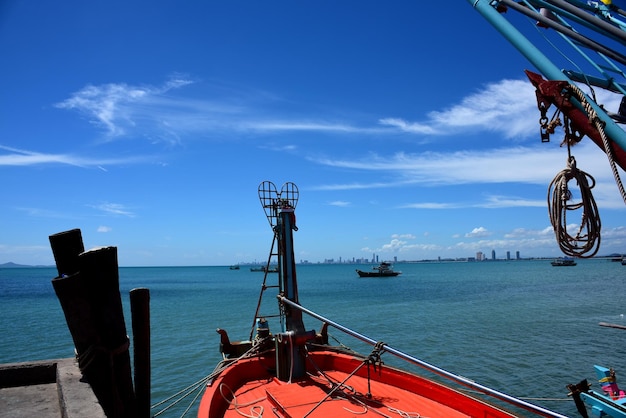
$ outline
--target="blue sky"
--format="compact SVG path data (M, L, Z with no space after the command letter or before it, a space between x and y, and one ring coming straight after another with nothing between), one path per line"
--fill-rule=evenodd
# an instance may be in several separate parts
M48 235L80 227L86 247L115 245L122 266L181 265L222 265L267 259L272 234L256 195L261 181L294 182L301 192L297 210L296 257L300 260L348 259L373 256L411 260L474 256L478 251L503 257L507 251L525 256L560 256L548 216L546 202L547 185L565 165L567 155L556 137L548 144L540 143L535 95L522 70L532 68L467 2L401 1L390 3L370 1L271 2L231 1L38 2L8 1L0 4L0 176L3 185L0 203L0 263L53 264ZM600 209L603 231L600 253L626 252L625 210L603 153L588 140L573 150L580 168L596 177L594 195ZM607 97L605 104L615 107L619 99Z

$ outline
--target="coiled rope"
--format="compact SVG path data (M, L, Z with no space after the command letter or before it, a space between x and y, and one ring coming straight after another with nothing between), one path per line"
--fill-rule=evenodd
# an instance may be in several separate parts
M571 144L580 140L570 131L571 127L567 119L565 123L566 135L565 142L568 147L568 155L567 168L558 173L548 188L548 210L557 241L562 252L566 255L574 257L586 258L593 257L599 250L601 238L601 223L597 207L591 191L595 184L595 180L591 175L577 169L575 159L570 153ZM582 90L571 83L568 90L569 94L580 102L589 120L594 126L600 135L614 178L622 199L626 204L626 193L616 165L613 148L604 128L605 124L600 118ZM581 223L574 237L567 232L567 211L581 211ZM574 179L580 191L580 202L572 203L573 196L567 183Z
M595 186L595 180L592 176L577 168L574 156L569 156L566 168L559 172L549 185L547 202L550 219L555 233L556 239L562 252L568 256L584 258L593 257L599 249L601 238L600 234L601 224L597 206L590 189ZM570 235L567 229L569 211L582 211L579 229L574 236ZM573 179L580 190L580 201L575 202L569 184Z

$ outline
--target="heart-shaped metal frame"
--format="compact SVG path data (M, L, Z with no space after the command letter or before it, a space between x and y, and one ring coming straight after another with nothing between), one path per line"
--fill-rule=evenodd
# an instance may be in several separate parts
M278 209L286 204L295 209L299 199L299 192L297 186L291 182L287 182L281 187L281 191L279 193L274 183L270 181L263 181L258 188L258 196L267 218L272 228L277 225Z

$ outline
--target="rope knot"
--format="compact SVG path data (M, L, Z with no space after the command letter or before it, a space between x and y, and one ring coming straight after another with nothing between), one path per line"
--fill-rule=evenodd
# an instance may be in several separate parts
M570 156L568 159L567 164L567 168L571 170L576 170L577 172L577 166L576 161L574 156Z
M382 354L385 350L384 345L385 347L385 342L379 341L381 342L377 342L374 348L368 357L366 362L374 367L375 372L378 365L379 366L383 363L381 357Z

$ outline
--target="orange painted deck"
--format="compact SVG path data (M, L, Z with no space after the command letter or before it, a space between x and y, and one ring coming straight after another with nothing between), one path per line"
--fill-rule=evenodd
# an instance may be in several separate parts
M384 365L376 371L370 368L370 380L368 392L367 366L363 367L354 373L364 359L331 352L310 353L311 365L310 376L297 382L289 383L278 380L272 375L271 358L254 358L239 361L221 374L207 389L200 406L198 416L202 418L233 417L287 417L291 418L312 417L432 417L477 417L488 418L511 417L515 415L444 386L431 381ZM333 392L337 384L346 382Z

